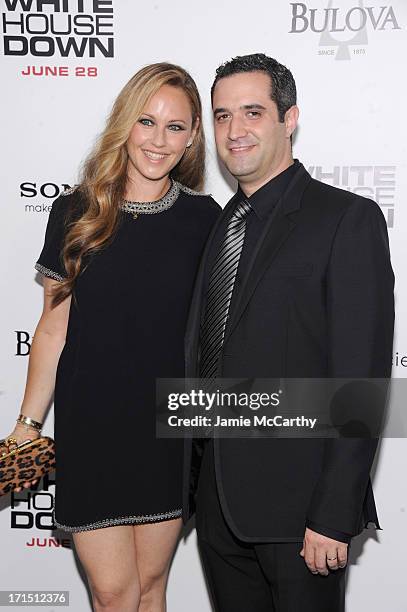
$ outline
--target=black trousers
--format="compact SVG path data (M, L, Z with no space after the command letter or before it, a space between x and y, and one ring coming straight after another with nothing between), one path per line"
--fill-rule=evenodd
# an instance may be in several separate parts
M312 574L299 554L302 547L302 542L285 542L257 544L246 543L236 538L227 525L222 512L217 491L214 463L213 441L209 440L205 445L197 494L196 526L201 557L214 608L218 612L345 612L345 577L346 567L331 572L326 576Z

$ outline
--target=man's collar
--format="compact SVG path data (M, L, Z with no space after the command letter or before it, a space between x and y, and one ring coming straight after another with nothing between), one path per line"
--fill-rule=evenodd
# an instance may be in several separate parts
M257 190L248 198L239 185L236 195L237 200L245 199L253 209L259 219L264 219L271 211L274 206L287 189L291 181L301 165L298 159L295 159L293 164L271 179Z

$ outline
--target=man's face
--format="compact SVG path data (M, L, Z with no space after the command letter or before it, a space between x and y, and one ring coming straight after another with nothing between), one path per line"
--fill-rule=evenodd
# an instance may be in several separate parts
M243 185L261 185L282 165L287 157L291 155L290 135L296 126L289 122L279 122L277 106L271 99L271 80L268 74L261 72L237 73L221 79L216 85L213 96L213 103L216 146L220 157L232 175Z

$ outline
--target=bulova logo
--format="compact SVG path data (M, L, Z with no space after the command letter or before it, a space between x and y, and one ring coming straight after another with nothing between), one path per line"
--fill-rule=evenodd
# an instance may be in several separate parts
M60 57L94 58L97 54L106 58L112 58L114 54L113 21L113 0L2 0L5 9L2 14L3 53L7 56Z
M328 46L333 47L338 47L336 54L334 50L328 51L320 50L319 54L334 55L337 60L350 59L349 46L368 45L368 30L372 31L395 30L400 29L393 6L378 5L374 6L364 6L363 0L359 0L359 5L347 8L341 7L333 7L333 0L329 0L327 8L309 8L305 3L291 3L292 11L290 33L300 34L308 30L321 34L319 42L320 47Z
M16 351L15 356L27 356L30 354L31 342L31 338L29 332L22 330L15 330L16 338Z

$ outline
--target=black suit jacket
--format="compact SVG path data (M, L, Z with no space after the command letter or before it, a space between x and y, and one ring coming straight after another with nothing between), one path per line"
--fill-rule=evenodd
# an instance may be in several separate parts
M217 374L226 378L264 377L345 378L390 377L391 363L394 320L394 278L390 258L386 223L379 206L372 201L314 180L301 163L282 200L267 220L262 235L253 252L228 322ZM377 439L273 439L214 439L217 484L223 511L230 528L240 540L252 542L283 541L302 541L306 524L316 524L354 536L371 521L379 527L369 474L377 445ZM217 224L215 224L204 252L194 291L185 339L186 361L186 377L198 377L199 330L203 312L203 284L206 259ZM185 439L184 522L193 514L202 445L198 440ZM236 204L234 196L225 209L224 215Z

